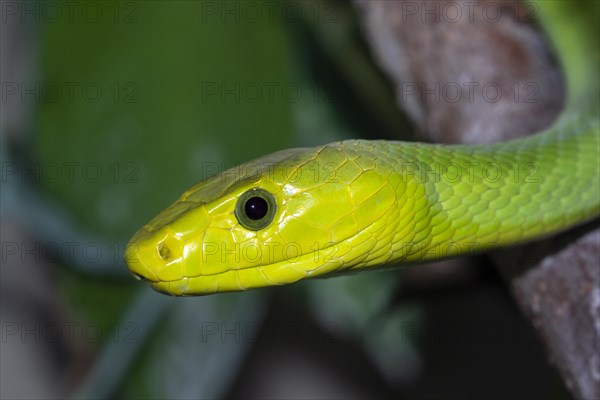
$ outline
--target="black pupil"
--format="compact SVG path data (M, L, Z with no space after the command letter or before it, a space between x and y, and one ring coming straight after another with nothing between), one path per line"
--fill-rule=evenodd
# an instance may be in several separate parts
M247 216L252 220L258 220L262 218L267 214L268 210L268 204L266 200L261 197L252 197L246 201L244 209Z

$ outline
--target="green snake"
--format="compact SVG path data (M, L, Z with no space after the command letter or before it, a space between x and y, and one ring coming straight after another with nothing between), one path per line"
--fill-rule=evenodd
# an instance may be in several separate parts
M535 8L559 56L567 81L566 108L550 129L527 138L489 145L466 146L384 141L352 140L333 143L318 147L285 150L242 165L200 182L187 191L174 203L141 228L131 239L126 250L126 261L131 272L159 292L172 295L200 295L286 284L305 279L384 268L457 256L547 237L600 215L599 47L593 28L575 18L582 14L561 15L576 6L571 2L544 2Z

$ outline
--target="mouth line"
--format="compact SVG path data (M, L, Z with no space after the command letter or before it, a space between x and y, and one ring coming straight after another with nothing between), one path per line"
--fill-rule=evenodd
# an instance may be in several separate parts
M180 281L185 278L192 279L202 277L212 277L225 274L234 271L242 271L250 269L261 268L269 268L267 267L287 262L285 260L279 261L267 264L253 266L249 266L244 268L229 269L224 271L211 274L203 274L191 276L182 276L181 278L172 280L156 280L156 281L140 276L142 280L149 284L153 286L162 283L167 283L176 282ZM300 258L302 260L314 256L315 252L311 252L301 255ZM324 250L329 249L339 244L340 243L334 243L320 249L321 251ZM287 261L293 269L293 265L300 260L295 262ZM309 272L304 270L303 270L303 272ZM354 237L355 235L350 236Z
M132 275L136 280L141 281L148 282L149 280L140 274L139 274L135 272L130 271Z
M158 284L163 283L172 282L170 281L153 281L147 278L142 275L135 272L131 272L131 273L136 280L141 281L149 285L155 291L169 296L173 296L173 294L158 288Z

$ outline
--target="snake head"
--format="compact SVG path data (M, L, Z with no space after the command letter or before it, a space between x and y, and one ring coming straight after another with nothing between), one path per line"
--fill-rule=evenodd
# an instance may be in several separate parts
M306 278L326 275L367 262L370 248L376 252L382 242L375 240L371 230L392 231L388 223L380 218L396 200L395 187L386 175L378 171L376 158L352 148L351 143L344 142L316 148L287 150L244 164L201 182L184 193L178 200L148 223L134 235L127 246L126 259L130 271L160 292L176 295L198 295L291 283Z

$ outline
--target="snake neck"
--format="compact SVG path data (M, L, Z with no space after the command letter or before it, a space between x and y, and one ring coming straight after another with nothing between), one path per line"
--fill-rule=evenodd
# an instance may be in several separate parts
M597 120L581 114L579 118L566 119L548 132L520 140L485 146L451 146L385 141L350 141L337 144L350 153L360 153L361 157L374 159L375 173L387 180L394 198L382 198L372 203L385 205L387 210L373 210L378 217L349 241L358 251L372 243L373 248L368 252L369 256L348 264L352 268L364 268L392 262L414 262L431 261L463 254L474 253L548 236L595 217L600 213L600 183L598 179L600 138ZM386 191L380 189L372 196L382 196Z

